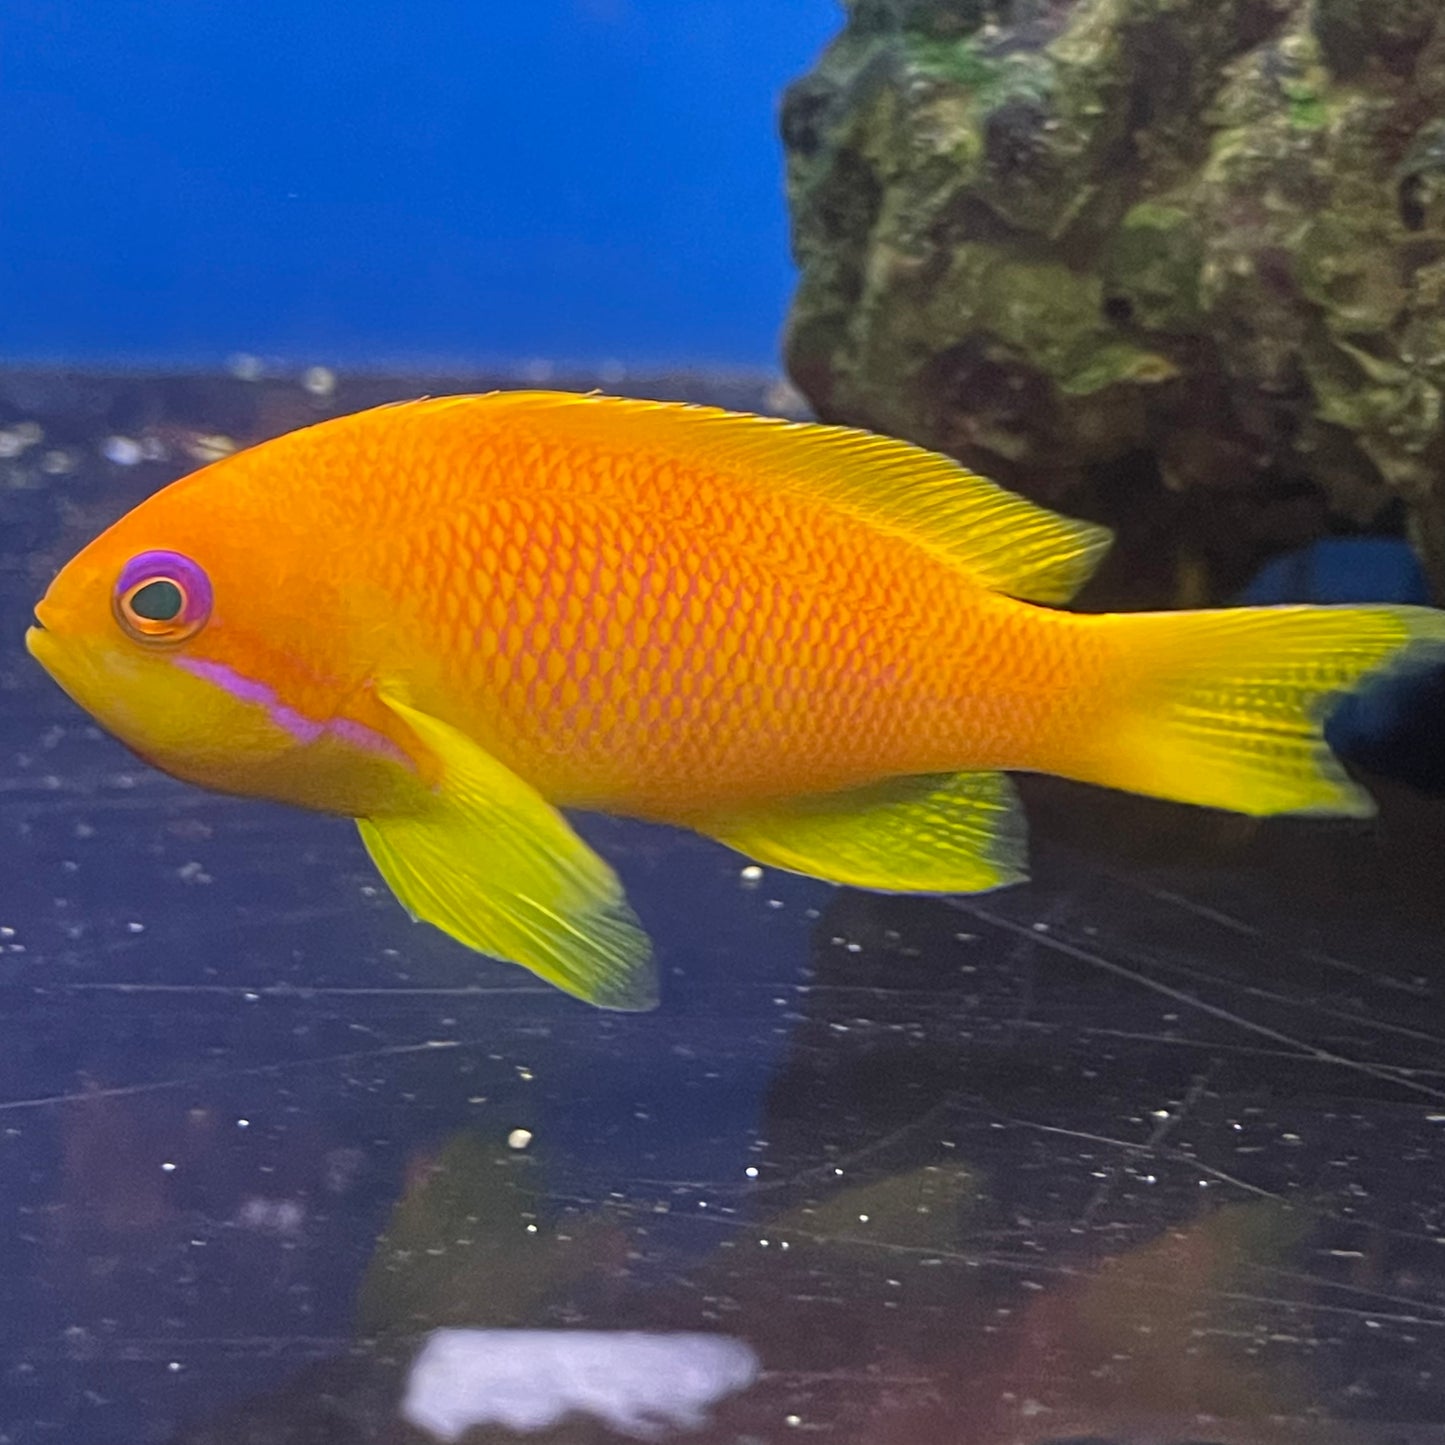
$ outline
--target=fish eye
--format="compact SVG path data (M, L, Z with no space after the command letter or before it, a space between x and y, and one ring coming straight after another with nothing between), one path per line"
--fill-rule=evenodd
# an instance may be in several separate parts
M126 604L128 612L136 618L163 623L174 622L183 612L185 605L185 593L176 582L168 578L158 578L142 584L129 595Z
M194 561L177 552L153 551L135 556L123 569L115 589L114 608L117 619L126 632L138 641L149 643L176 643L195 635L208 620L212 602L211 589L205 573Z

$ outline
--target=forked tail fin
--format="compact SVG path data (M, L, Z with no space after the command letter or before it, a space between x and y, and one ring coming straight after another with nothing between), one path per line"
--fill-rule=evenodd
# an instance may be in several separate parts
M1323 738L1323 726L1335 698L1398 669L1445 663L1445 611L1410 606L1249 608L1107 616L1088 620L1100 633L1111 661L1101 679L1101 725L1086 765L1071 775L1129 791L1249 814L1303 813L1369 816L1375 807L1367 793L1351 781Z

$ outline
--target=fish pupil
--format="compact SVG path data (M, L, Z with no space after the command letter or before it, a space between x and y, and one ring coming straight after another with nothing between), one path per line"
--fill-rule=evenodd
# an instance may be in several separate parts
M129 601L130 610L138 617L149 621L164 622L174 621L180 614L184 606L184 595L176 583L167 579L158 579L144 585L133 594Z

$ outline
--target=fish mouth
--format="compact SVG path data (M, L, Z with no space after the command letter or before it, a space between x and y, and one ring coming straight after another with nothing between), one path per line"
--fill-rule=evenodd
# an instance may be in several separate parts
M95 710L84 699L99 700L98 690L104 669L100 667L92 649L60 631L53 630L43 617L37 617L36 623L25 630L24 641L26 650L34 661L69 695L91 711Z
M43 623L38 623L28 628L25 633L24 640L27 652L43 665L53 642L53 635L47 631Z
M24 640L27 652L44 666L49 667L48 659L56 657L58 640L57 634L47 628L45 615L46 606L43 600L34 609L35 624L26 629Z

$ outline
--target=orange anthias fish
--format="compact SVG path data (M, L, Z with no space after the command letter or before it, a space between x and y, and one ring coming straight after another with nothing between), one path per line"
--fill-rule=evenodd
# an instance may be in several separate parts
M66 565L41 602L26 645L68 693L142 757L182 780L355 817L372 858L405 907L473 948L523 965L577 996L614 1009L648 1007L656 997L649 946L612 871L570 828L559 809L603 810L692 828L764 863L863 888L925 892L977 892L1024 877L1024 828L1004 770L1033 770L1247 814L1370 812L1321 737L1325 699L1425 649L1445 648L1445 613L1410 607L1281 608L1084 616L1054 609L1083 582L1109 541L1105 530L1051 514L935 454L866 433L679 405L518 391L417 401L327 421L219 461L161 491L124 517Z

